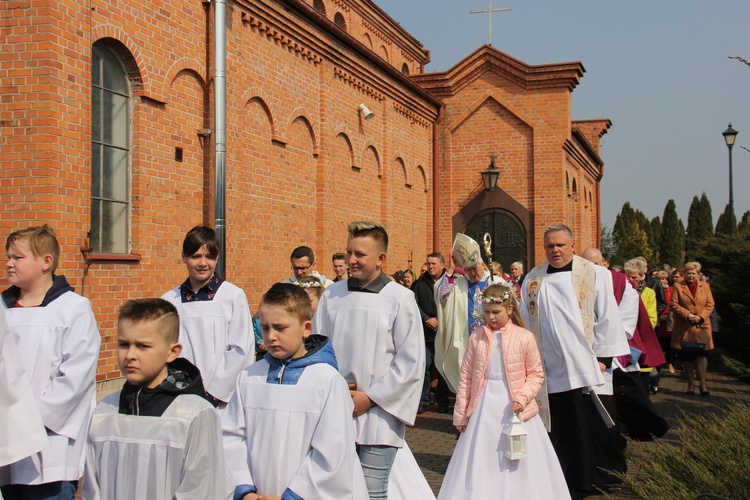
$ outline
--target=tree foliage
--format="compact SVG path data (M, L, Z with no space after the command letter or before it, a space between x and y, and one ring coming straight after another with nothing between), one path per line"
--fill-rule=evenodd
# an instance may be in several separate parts
M642 256L648 260L652 258L653 254L649 242L650 225L648 220L642 212L633 210L629 202L626 202L617 217L612 232L612 238L615 249L615 251L611 259L613 263L621 264L630 259L637 256ZM646 228L642 227L643 219L645 223Z
M603 225L601 232L601 251L603 255L611 259L614 254L615 254L616 248L613 241L612 232L606 225Z
M730 205L727 204L723 213L719 217L715 229L715 236L723 235L727 235L731 234L731 227L732 223L731 221L735 220L731 211Z
M685 232L681 220L677 217L676 206L674 200L670 199L665 207L662 219L662 230L659 249L660 259L661 263L667 263L673 266L678 266L682 264L685 241Z
M662 225L660 218L657 216L652 218L650 222L651 233L653 238L652 241L652 248L655 260L658 255L661 243Z
M746 236L750 236L750 211L746 211L743 215L738 225L737 232L740 235Z
M714 231L710 204L704 191L700 199L695 195L693 199L689 210L688 223L685 240L685 249L689 260L698 245L713 235Z
M750 279L750 235L743 234L734 236L720 235L707 239L696 251L695 257L702 265L702 272L711 278L710 284L719 319L719 334L714 338L715 346L724 349L734 357L746 363L750 361L750 337L746 334L750 323L750 287L746 287Z

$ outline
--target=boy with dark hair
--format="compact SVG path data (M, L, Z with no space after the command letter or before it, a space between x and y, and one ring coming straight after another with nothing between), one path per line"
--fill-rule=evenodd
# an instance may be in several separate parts
M353 407L345 380L339 375L334 354L328 338L320 335L311 335L311 301L302 287L293 284L277 283L262 298L258 311L265 346L268 352L264 358L244 370L239 378L236 390L222 417L223 437L230 477L235 499L280 498L287 500L306 498L361 499L368 496L361 468L356 456L351 414Z
M339 370L350 385L353 402L358 452L366 478L370 498L387 498L389 476L398 449L404 446L405 425L412 425L418 408L425 370L425 352L420 313L413 293L408 289L395 283L382 271L388 246L388 235L382 225L372 222L352 222L348 228L347 253L350 279L330 285L324 292L315 315L313 330L330 338L339 363Z
M195 364L200 371L209 401L219 408L225 406L233 393L238 375L247 364L253 362L254 343L250 310L244 291L215 274L215 269L221 245L213 229L205 226L195 226L185 236L182 249L182 259L188 271L188 277L180 286L165 293L161 298L170 302L178 309L180 320L180 342L183 347L181 356Z
M127 380L122 390L107 397L97 406L93 416L86 447L86 468L83 492L84 499L225 499L231 496L225 485L225 468L218 413L206 399L200 373L196 367L186 359L178 357L183 347L178 343L180 321L176 308L164 299L148 298L128 301L121 307L118 322L117 355L120 370Z
M83 470L83 455L85 438L95 401L95 376L100 342L100 338L90 302L73 291L64 276L54 274L59 262L60 248L53 230L46 225L12 232L6 240L8 280L11 286L1 294L8 334L16 345L23 368L31 383L31 387L50 445L39 452L0 468L0 490L5 498L73 499Z

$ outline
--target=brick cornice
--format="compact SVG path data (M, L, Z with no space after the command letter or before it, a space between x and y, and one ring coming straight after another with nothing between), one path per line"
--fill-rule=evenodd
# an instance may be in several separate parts
M413 75L412 79L437 96L454 95L487 72L494 72L515 83L522 88L528 90L555 89L563 88L572 91L578 84L585 71L584 67L580 62L558 63L532 66L510 56L486 44L445 72Z

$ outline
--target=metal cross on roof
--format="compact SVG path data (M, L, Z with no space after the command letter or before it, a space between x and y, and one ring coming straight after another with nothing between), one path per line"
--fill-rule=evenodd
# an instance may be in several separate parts
M492 4L492 0L489 0L489 5L488 9L476 10L471 10L470 13L472 14L487 13L489 18L489 45L491 46L493 41L492 32L492 22L493 12L511 11L511 8L501 8L493 9Z

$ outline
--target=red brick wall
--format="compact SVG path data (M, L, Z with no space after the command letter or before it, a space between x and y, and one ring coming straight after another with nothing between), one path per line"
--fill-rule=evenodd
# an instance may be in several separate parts
M92 301L103 339L97 380L119 377L114 357L117 309L128 298L159 295L184 280L185 270L179 255L183 236L193 224L213 224L213 138L198 136L199 129L213 129L211 9L193 1L94 2L90 7L77 1L9 1L0 3L0 24L12 34L5 39L0 57L2 88L0 151L2 157L0 226L5 234L17 228L48 222L56 229L64 251L59 271ZM432 164L432 125L438 106L328 31L329 27L311 21L297 11L270 1L228 5L227 120L227 278L246 290L252 309L269 285L290 275L288 255L295 246L308 243L317 252L319 272L331 275L330 255L345 248L347 223L356 219L382 220L392 239L386 271L404 267L411 254L419 264L430 251L432 200L429 172ZM90 100L91 44L102 39L122 56L133 81L131 179L131 246L139 261L94 260L88 268L81 253L90 225ZM350 5L347 24L354 37L363 40L366 31L376 40L391 37L389 59L398 69L408 59L417 68L428 58L417 42L366 2L326 2L330 20L340 5ZM365 123L356 109L363 102L377 115ZM175 147L183 148L183 162L175 161Z

